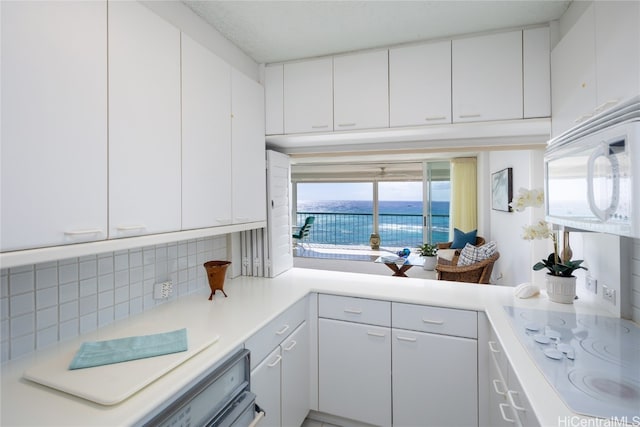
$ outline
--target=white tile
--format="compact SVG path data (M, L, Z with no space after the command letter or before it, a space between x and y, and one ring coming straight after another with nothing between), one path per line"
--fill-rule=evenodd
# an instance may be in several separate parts
M143 295L151 295L153 294L154 284L155 284L154 280L145 280L143 283Z
M115 255L114 260L114 268L116 272L124 271L129 269L129 254L127 253L119 253Z
M97 329L97 312L94 312L80 317L80 334L84 334L93 331Z
M195 255L197 251L197 242L194 240L189 240L187 243L187 247L188 255Z
M128 301L129 297L129 287L121 287L115 289L114 298L114 302L116 305L124 302Z
M0 323L0 337L2 337L3 341L8 339L10 336L9 319L3 319Z
M36 336L36 348L41 349L54 344L58 341L58 329L57 325L51 327L37 331Z
M10 269L9 280L9 294L14 295L27 292L34 290L35 286L34 274L33 269L26 271L20 271L16 273L13 273L13 269Z
M129 269L122 271L117 271L114 276L114 284L115 288L124 287L128 286L129 284Z
M5 298L0 298L0 319L5 319L9 318L9 298L3 297Z
M96 314L97 310L97 295L89 295L91 296L84 297L79 300L79 313L81 317L92 313Z
M99 311L98 314L98 328L103 327L113 323L114 319L114 310L113 306L110 306Z
M114 303L114 292L112 289L111 291L103 292L98 294L98 310L104 309L104 308L108 307L112 307Z
M85 280L83 279L93 278L97 276L97 259L88 259L90 260L81 261L79 264L79 277L80 281Z
M197 253L201 253L206 251L207 247L206 241L204 239L200 239L196 241L196 251Z
M79 260L77 257L75 258L70 258L58 260L58 266L70 264L78 264Z
M174 243L172 243L167 245L167 254L168 258L172 259L178 257L178 244Z
M54 287L50 288L43 289L36 291L35 295L36 299L36 309L38 310L58 305L58 287Z
M184 257L188 255L188 246L187 242L180 242L178 245L178 257Z
M194 267L198 264L197 257L197 256L194 252L194 254L190 254L188 257L188 267L190 268Z
M143 268L141 267L130 268L129 273L130 277L129 278L130 283L139 282L143 280L144 276L143 272L144 272Z
M35 333L33 333L28 335L22 336L11 340L10 349L10 358L13 359L17 358L23 355L31 353L35 350Z
M126 318L129 316L129 307L130 303L127 299L126 301L119 304L116 304L114 308L114 320L118 320Z
M188 257L184 256L186 257L182 257L178 258L178 269L180 270L188 268Z
M10 356L10 345L9 341L1 341L0 344L0 363L4 363L8 361Z
M64 284L72 282L79 282L79 268L78 263L71 263L69 264L60 264L58 268L59 276L59 283Z
M141 281L135 283L131 283L129 289L130 295L130 299L141 297L143 294L143 285Z
M16 317L10 318L10 334L12 338L24 335L31 334L35 333L35 317L34 313L31 313Z
M99 276L98 279L98 292L103 292L114 289L114 275L112 274L105 274L107 275Z
M157 245L155 249L155 259L157 263L160 260L166 260L168 257L167 245Z
M8 272L5 268L5 270L1 270L3 271L2 275L0 275L0 297L5 297L9 296L9 287Z
M113 273L114 269L114 260L113 255L108 255L104 256L100 256L98 259L97 269L98 275L103 275Z
M58 276L57 263L55 266L46 268L36 269L35 275L36 279L36 289L43 289L55 286L58 284Z
M15 274L32 271L32 273L34 269L34 265L30 264L32 265L24 265L10 268L9 270L9 274Z
M27 293L18 295L10 297L9 302L10 317L14 318L13 317L25 314L26 313L33 313L35 309L35 297L34 292L29 292Z
M131 298L129 305L130 315L134 315L137 314L142 313L143 307L143 301L142 297L138 297L134 298Z
M63 303L79 299L79 286L78 282L72 282L74 283L69 283L59 286L59 303Z
M155 256L156 252L154 247L148 247L143 249L143 265L149 265L154 263L156 258Z
M86 296L93 295L97 293L97 278L93 278L87 279L80 282L79 287L79 294L81 298Z
M79 318L75 318L65 322L61 322L59 329L60 340L64 340L76 337L79 335Z
M60 305L59 310L59 316L61 324L68 321L72 319L77 319L79 316L79 301L75 300Z
M155 264L148 264L150 265L145 265L144 268L143 276L145 280L149 279L154 280L155 278Z
M39 330L45 329L58 324L58 306L54 306L46 309L36 311L36 329Z
M129 263L130 267L141 267L143 264L142 251L140 250L136 250L134 251L130 251L129 254Z

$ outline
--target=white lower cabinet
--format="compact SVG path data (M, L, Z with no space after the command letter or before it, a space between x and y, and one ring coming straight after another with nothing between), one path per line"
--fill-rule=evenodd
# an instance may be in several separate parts
M403 330L392 329L393 414L393 426L470 426L478 424L477 352L477 341L473 339Z
M261 423L261 427L273 426L276 427L281 425L281 365L282 359L281 352L281 348L277 347L274 351L265 358L251 373L251 391L257 395L256 402L264 411L266 415Z
M391 426L391 328L322 318L318 322L319 356L319 411L362 422L383 426Z

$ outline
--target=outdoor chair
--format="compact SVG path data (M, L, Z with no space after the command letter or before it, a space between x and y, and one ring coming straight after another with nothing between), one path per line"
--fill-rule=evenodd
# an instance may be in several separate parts
M293 233L292 236L301 246L304 251L304 242L303 240L309 236L311 228L315 220L315 217L310 216L305 219L305 223L299 227L297 232Z
M494 264L499 257L499 252L497 252L489 258L470 265L463 266L439 264L436 265L437 277L438 280L442 280L462 282L484 284L489 284Z

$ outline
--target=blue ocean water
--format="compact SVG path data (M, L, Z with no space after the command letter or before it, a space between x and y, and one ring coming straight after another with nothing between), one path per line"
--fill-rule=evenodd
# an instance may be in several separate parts
M297 207L297 224L303 223L306 216L314 215L316 219L310 235L310 242L343 245L368 245L370 235L373 229L373 202L360 200L348 201L344 200L326 201L299 201ZM379 231L382 247L414 247L429 241L433 243L448 241L449 233L449 201L435 201L431 203L432 221L431 236L423 236L422 201L379 201Z

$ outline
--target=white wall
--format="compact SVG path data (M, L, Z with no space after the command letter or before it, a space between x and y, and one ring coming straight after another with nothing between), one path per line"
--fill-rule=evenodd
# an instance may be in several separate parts
M634 239L633 243L632 256L630 263L631 274L630 285L630 295L629 295L631 310L631 318L640 324L640 239Z
M543 273L533 272L532 267L538 260L546 256L551 248L550 241L527 241L521 238L524 226L528 226L544 218L544 210L540 208L528 208L522 212L508 212L498 211L491 208L491 193L490 174L509 167L513 168L513 191L515 197L520 188L530 189L543 187L543 149L538 150L525 150L491 151L488 156L488 171L483 179L488 190L483 195L490 226L490 235L484 237L497 242L500 258L495 264L493 272L493 281L497 284L511 286L526 282L533 282L538 284L543 282Z

